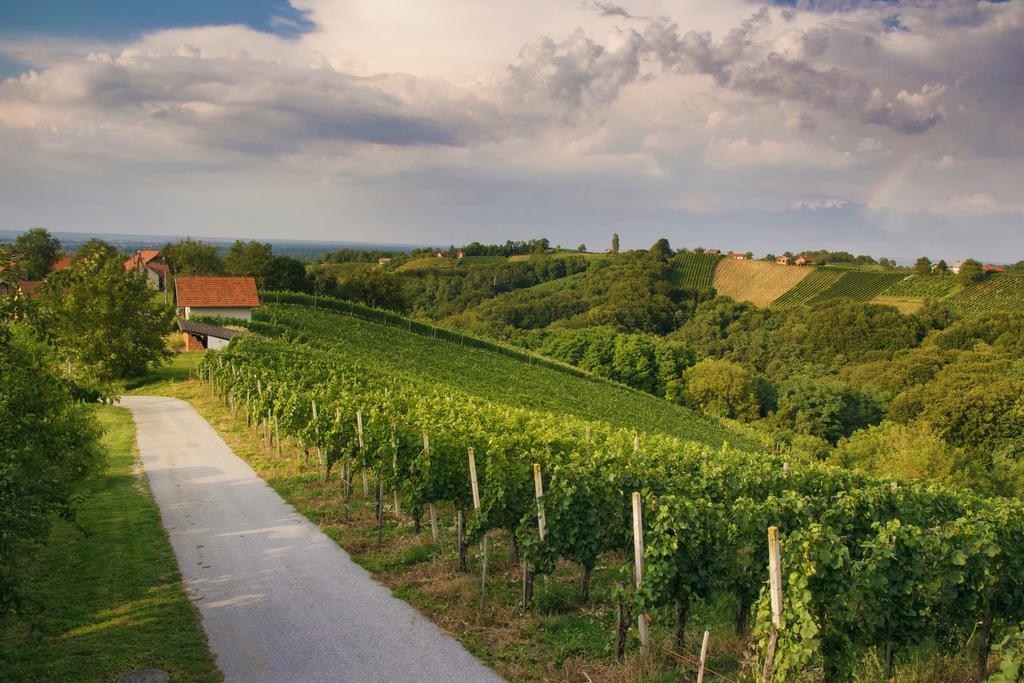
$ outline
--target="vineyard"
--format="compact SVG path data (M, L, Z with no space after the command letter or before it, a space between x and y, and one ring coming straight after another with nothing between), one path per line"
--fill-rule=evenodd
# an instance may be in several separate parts
M588 596L591 575L599 563L615 562L622 569L618 588L597 599L618 604L614 653L623 651L627 627L643 649L681 650L687 628L703 627L696 608L724 595L736 601L735 629L750 642L752 656L737 661L737 669L783 681L812 679L847 680L866 658L877 656L887 673L925 648L960 651L975 647L982 666L993 640L1024 617L1024 506L1017 501L991 500L934 485L889 483L818 464L787 463L781 456L707 447L670 436L544 410L498 404L462 390L457 382L436 381L410 364L350 350L363 344L358 330L333 319L318 328L312 313L278 306L261 315L260 331L288 338L237 337L224 352L206 354L199 368L212 393L262 429L268 442L288 435L314 454L321 480L338 479L347 501L361 483L364 496L377 499L377 526L382 527L385 498L420 525L428 520L436 543L439 511L457 511L460 565L465 569L467 544L482 541L480 605L487 599L486 548L489 534L509 534L523 572L522 606L529 608L536 575L551 576L556 564L577 566L581 595ZM650 641L650 629L674 630L671 642ZM769 546L773 527L781 533L781 546Z
M954 293L960 286L957 279L954 275L940 276L924 276L914 274L906 276L893 284L880 294L887 297L914 298L924 300L941 300Z
M819 267L810 272L808 276L795 287L777 298L770 304L775 308L787 308L804 304L814 304L838 298L846 298L858 301L866 302L876 297L904 278L906 274L895 272Z
M610 423L664 433L718 447L726 442L743 447L756 447L747 430L735 430L713 418L613 382L589 375L572 367L441 328L427 326L399 316L320 297L317 310L302 306L268 305L254 311L254 328L264 334L337 345L335 352L348 361L376 368L383 373L422 378L484 399L516 407L577 415ZM282 294L283 300L312 303L312 297ZM321 310L329 305L350 315ZM371 317L381 322L371 322L359 316Z
M701 252L679 252L674 258L671 278L674 285L678 287L687 287L697 289L705 289L712 286L713 274L716 266L725 256L720 254L708 254Z
M1004 273L993 273L980 282L960 290L945 300L954 310L963 315L996 311L1024 311L1024 275Z
M719 295L728 296L738 301L748 301L759 306L766 306L796 286L808 276L810 269L794 266L786 266L760 261L727 259L718 264L714 272L713 285Z

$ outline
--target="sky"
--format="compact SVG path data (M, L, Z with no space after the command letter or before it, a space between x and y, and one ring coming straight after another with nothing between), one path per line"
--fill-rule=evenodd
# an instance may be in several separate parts
M824 248L892 257L974 258L1013 263L1024 257L1024 3L963 0L794 0L774 2L671 0L280 0L176 1L52 0L46 3L0 2L0 228L122 233L431 244L458 244L548 237L557 245L603 250L617 231L625 248L647 247L662 236L674 245L769 253Z

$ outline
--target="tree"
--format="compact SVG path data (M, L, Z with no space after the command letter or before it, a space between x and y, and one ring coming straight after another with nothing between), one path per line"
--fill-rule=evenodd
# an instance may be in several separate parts
M280 290L312 293L312 281L307 277L305 264L298 259L288 256L274 256L264 282L264 288L271 290Z
M803 376L790 379L780 387L777 409L773 417L779 424L793 429L798 432L822 438L834 444L841 438L863 428L879 422L882 416L879 406L866 395L842 384L818 380Z
M215 245L205 243L187 237L179 242L166 245L163 250L164 259L171 264L174 274L187 275L220 275L223 271L223 263Z
M56 515L70 520L74 516L73 499L79 486L102 467L104 454L99 441L101 430L91 410L76 398L77 390L55 368L50 350L43 344L33 339L25 328L0 323L0 424L0 529L0 617L19 610L19 586L30 571L27 562L41 547Z
M663 262L668 260L673 254L669 241L665 238L661 238L650 248L649 253L655 258Z
M758 419L762 411L757 383L753 375L742 366L732 362L708 358L701 361L683 373L683 397L686 403L702 411L723 417L750 420Z
M31 229L17 237L14 244L14 251L22 264L27 279L34 280L44 279L48 274L51 266L57 261L60 251L60 242L49 233L45 228L38 227Z
M940 259L935 267L935 272L941 275L945 275L948 273L949 269L948 265L945 260Z
M926 256L920 256L915 262L914 269L914 273L920 276L930 276L932 273L932 261Z
M238 240L233 243L224 259L224 270L229 275L254 277L258 288L264 290L266 278L273 265L273 256L271 244L254 241L245 242Z
M586 246L584 243L580 243L577 248L578 253L585 253L586 251Z
M121 257L117 249L108 243L98 238L91 238L81 245L76 253L76 258L95 256L105 259L108 258Z
M174 312L172 307L153 303L152 296L144 275L134 271L126 272L119 257L105 257L100 251L76 259L71 268L51 276L41 291L39 327L52 341L62 359L72 363L77 376L104 382L144 374L150 366L160 363L169 355L164 338L171 330Z
M964 285L970 285L981 281L985 275L982 264L978 261L973 259L967 259L961 265L958 275L959 281Z
M324 292L345 300L354 301L378 308L387 309L402 312L406 311L408 306L406 302L401 280L392 272L375 267L365 267L337 278L334 286Z
M611 250L612 254L618 254L620 246L620 241L618 233L613 233L612 239Z
M883 420L880 424L855 432L849 437L840 440L831 459L833 463L845 468L855 468L876 476L909 480L926 479L953 484L953 474L958 465L962 464L963 452L959 449L947 445L931 426L924 422L916 422L906 425Z

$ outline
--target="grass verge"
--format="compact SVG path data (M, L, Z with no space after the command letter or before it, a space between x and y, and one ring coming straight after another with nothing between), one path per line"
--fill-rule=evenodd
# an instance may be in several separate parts
M208 650L196 610L186 596L170 544L135 455L135 429L126 409L107 406L98 409L110 458L107 472L87 485L78 512L78 527L58 520L39 562L35 577L25 589L29 610L25 618L0 622L0 678L7 681L115 681L123 672L156 667L170 672L174 681L218 681L222 678Z

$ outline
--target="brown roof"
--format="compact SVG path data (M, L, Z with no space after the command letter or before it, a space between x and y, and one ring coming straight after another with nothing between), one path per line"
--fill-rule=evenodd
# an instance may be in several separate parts
M180 276L175 279L176 301L178 306L189 307L254 307L259 305L259 301L254 278L250 276L234 277L206 276Z
M56 262L50 266L50 271L53 272L69 268L71 265L71 257L64 257Z

